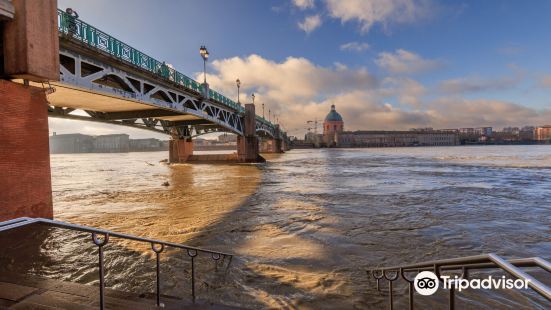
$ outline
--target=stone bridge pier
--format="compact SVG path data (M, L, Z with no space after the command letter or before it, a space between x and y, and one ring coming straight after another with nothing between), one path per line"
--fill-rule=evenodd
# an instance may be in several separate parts
M193 143L190 132L184 132L174 133L169 143L169 163L182 163L192 161L202 162L219 161L229 161L245 163L249 163L264 162L265 160L259 153L259 139L256 133L256 121L255 108L254 104L245 104L245 112L242 121L244 128L244 136L237 136L237 154L209 155L193 155Z
M187 162L193 155L193 142L191 138L181 138L175 137L177 138L172 138L169 142L169 163L180 163Z
M284 148L284 141L282 138L282 136L279 125L275 125L275 133L274 138L262 141L261 142L261 152L264 153L284 153L285 149Z
M242 163L246 163L265 162L265 160L259 153L259 140L256 134L256 122L255 105L251 103L252 104L245 104L245 114L243 118L244 132L244 136L237 136L237 161Z

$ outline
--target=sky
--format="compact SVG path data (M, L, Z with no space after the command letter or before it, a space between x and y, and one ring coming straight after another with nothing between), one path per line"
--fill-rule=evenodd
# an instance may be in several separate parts
M345 120L345 130L398 130L421 127L448 128L493 126L498 129L508 126L543 125L551 123L551 39L548 32L551 27L551 1L543 0L522 1L363 0L234 0L230 1L120 0L57 0L60 8L71 7L79 13L81 19L155 58L167 62L186 75L202 80L202 60L198 52L200 45L206 45L210 54L207 70L207 80L212 88L231 98L237 98L236 77L242 81L240 102L250 102L252 93L256 95L257 114L261 114L261 104L265 103L265 113L277 114L280 122L290 135L302 135L307 131L307 120L323 120L333 103ZM50 130L60 133L77 132L92 134L125 132L134 137L166 137L148 131L95 123L50 119Z

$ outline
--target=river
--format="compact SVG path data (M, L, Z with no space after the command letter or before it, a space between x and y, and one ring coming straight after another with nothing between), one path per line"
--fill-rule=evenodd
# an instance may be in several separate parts
M405 148L293 150L285 154L267 155L267 164L190 164L169 165L159 162L167 157L167 152L140 153L51 155L55 219L104 228L120 232L234 253L235 257L226 273L213 277L202 275L198 290L200 298L251 308L352 309L376 309L386 307L386 296L374 290L374 282L366 276L366 268L494 252L507 258L539 256L551 259L551 146L478 146ZM6 268L82 283L97 283L96 257L89 236L50 229L46 232L26 232L40 247L39 253L27 254L28 243L11 244L6 251L12 258L3 258ZM107 287L140 292L153 291L154 267L151 250L146 246L131 242L111 242L106 248ZM550 304L519 291L479 292L458 293L458 307L487 308L544 309ZM184 269L187 257L171 251L162 254L163 293L178 296L189 295L189 286ZM416 298L425 305L446 306L446 294L432 298ZM405 285L398 285L395 300L399 307L407 305Z

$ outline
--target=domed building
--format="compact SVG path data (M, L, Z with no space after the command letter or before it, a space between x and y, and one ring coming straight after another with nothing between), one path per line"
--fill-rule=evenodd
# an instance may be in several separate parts
M323 125L323 135L325 144L329 147L337 146L339 139L339 135L343 132L344 128L344 124L342 116L336 111L335 105L331 105L331 109L325 118Z

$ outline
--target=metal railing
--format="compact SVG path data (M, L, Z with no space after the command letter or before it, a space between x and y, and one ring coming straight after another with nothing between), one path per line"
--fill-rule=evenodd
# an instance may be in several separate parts
M422 271L432 271L439 279L442 272L458 271L461 272L459 279L468 279L469 275L469 270L490 269L500 269L508 273L515 278L527 281L529 287L546 299L551 301L551 289L541 282L521 269L523 267L537 267L542 269L547 272L551 273L551 263L538 257L506 260L495 254L494 253L450 259L437 260L407 265L381 268L375 268L367 270L368 276L375 278L377 291L380 291L380 281L384 279L388 282L388 293L389 309L393 309L393 282L400 277L408 283L408 287L409 309L413 309L414 289L414 278L408 278L405 274L414 272L418 273ZM452 284L449 289L449 309L455 309L455 293L456 287Z
M63 11L58 9L58 29L59 33L81 42L90 47L96 48L113 56L123 61L127 62L187 89L202 94L204 90L202 84L198 82L169 66L165 63L157 60L85 22L70 15ZM240 112L245 111L242 106L230 99L213 90L209 89L209 98Z
M57 13L58 17L58 30L61 35L79 41L90 47L98 49L118 59L138 67L188 90L203 94L204 90L202 84L169 66L165 63L157 60L121 41L109 35L93 26L58 9ZM215 101L233 109L240 113L245 111L244 107L219 93L209 88L209 98ZM261 116L256 116L256 120L272 127L276 126ZM287 135L283 130L282 135Z
M103 248L109 241L109 239L114 237L129 240L147 243L150 243L152 251L155 253L156 261L156 305L161 306L160 298L161 294L160 283L161 283L160 270L160 254L164 251L165 247L172 247L184 250L191 260L191 294L192 300L195 304L196 299L195 270L195 259L201 253L209 255L218 268L218 264L224 265L227 258L228 260L226 267L228 269L234 256L230 254L198 248L170 242L165 242L157 240L118 233L106 230L100 229L41 218L27 218L23 217L3 222L0 222L0 233L6 231L33 224L42 224L59 228L91 233L91 237L93 242L98 248L99 286L100 309L105 309L105 297L104 292L105 288L104 271L104 261Z

